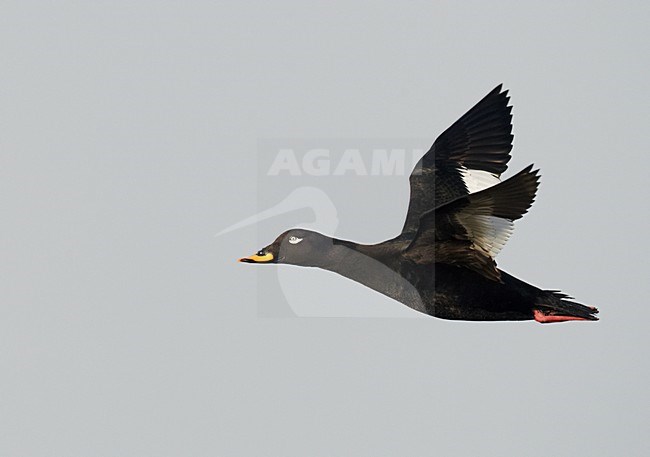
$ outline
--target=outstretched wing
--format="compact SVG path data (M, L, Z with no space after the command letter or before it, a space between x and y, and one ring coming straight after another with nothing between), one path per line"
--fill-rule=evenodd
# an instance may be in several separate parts
M511 106L508 106L509 99L507 90L502 92L500 84L438 137L430 149L420 160L410 176L410 200L405 223L401 234L415 235L420 218L424 213L455 199L498 183L500 174L506 170L513 142Z
M493 280L501 280L494 259L512 234L514 227L513 221L522 217L532 205L539 183L538 169L533 171L531 165L506 181L479 192L461 197L425 214L420 221L418 232L406 250L405 255L416 263L446 263L469 268Z

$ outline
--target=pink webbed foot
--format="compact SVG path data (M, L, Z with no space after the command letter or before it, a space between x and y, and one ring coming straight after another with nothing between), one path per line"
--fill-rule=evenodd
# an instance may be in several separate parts
M549 323L569 321L573 321L575 320L582 321L589 320L584 318L573 316L555 315L551 315L545 314L539 310L533 310L534 318L537 322L544 323Z

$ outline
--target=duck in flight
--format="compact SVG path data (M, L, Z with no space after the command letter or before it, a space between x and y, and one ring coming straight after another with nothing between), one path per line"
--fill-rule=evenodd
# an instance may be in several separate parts
M443 319L482 321L536 320L543 323L576 320L597 320L598 309L573 302L569 296L554 290L543 290L522 281L497 268L495 258L513 232L514 222L522 217L533 203L539 183L539 173L530 166L501 183L500 176L507 168L513 139L508 92L499 85L438 137L430 149L420 160L410 176L410 200L404 226L399 236L371 246L329 237L310 230L295 228L282 233L274 242L239 262L262 264L287 264L320 268L335 272L373 289L423 313Z

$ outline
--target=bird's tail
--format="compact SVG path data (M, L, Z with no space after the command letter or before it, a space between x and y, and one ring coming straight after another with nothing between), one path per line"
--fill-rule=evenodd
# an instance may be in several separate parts
M574 320L587 320L594 321L599 319L594 315L598 313L598 308L587 306L571 301L571 297L558 291L544 291L544 293L538 298L533 310L535 320L542 323L559 322Z

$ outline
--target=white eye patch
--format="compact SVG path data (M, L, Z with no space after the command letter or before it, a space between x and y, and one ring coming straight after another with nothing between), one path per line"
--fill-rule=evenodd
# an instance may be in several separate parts
M290 236L289 239L289 243L292 244L296 244L300 243L303 239L304 238L299 238L295 236Z

